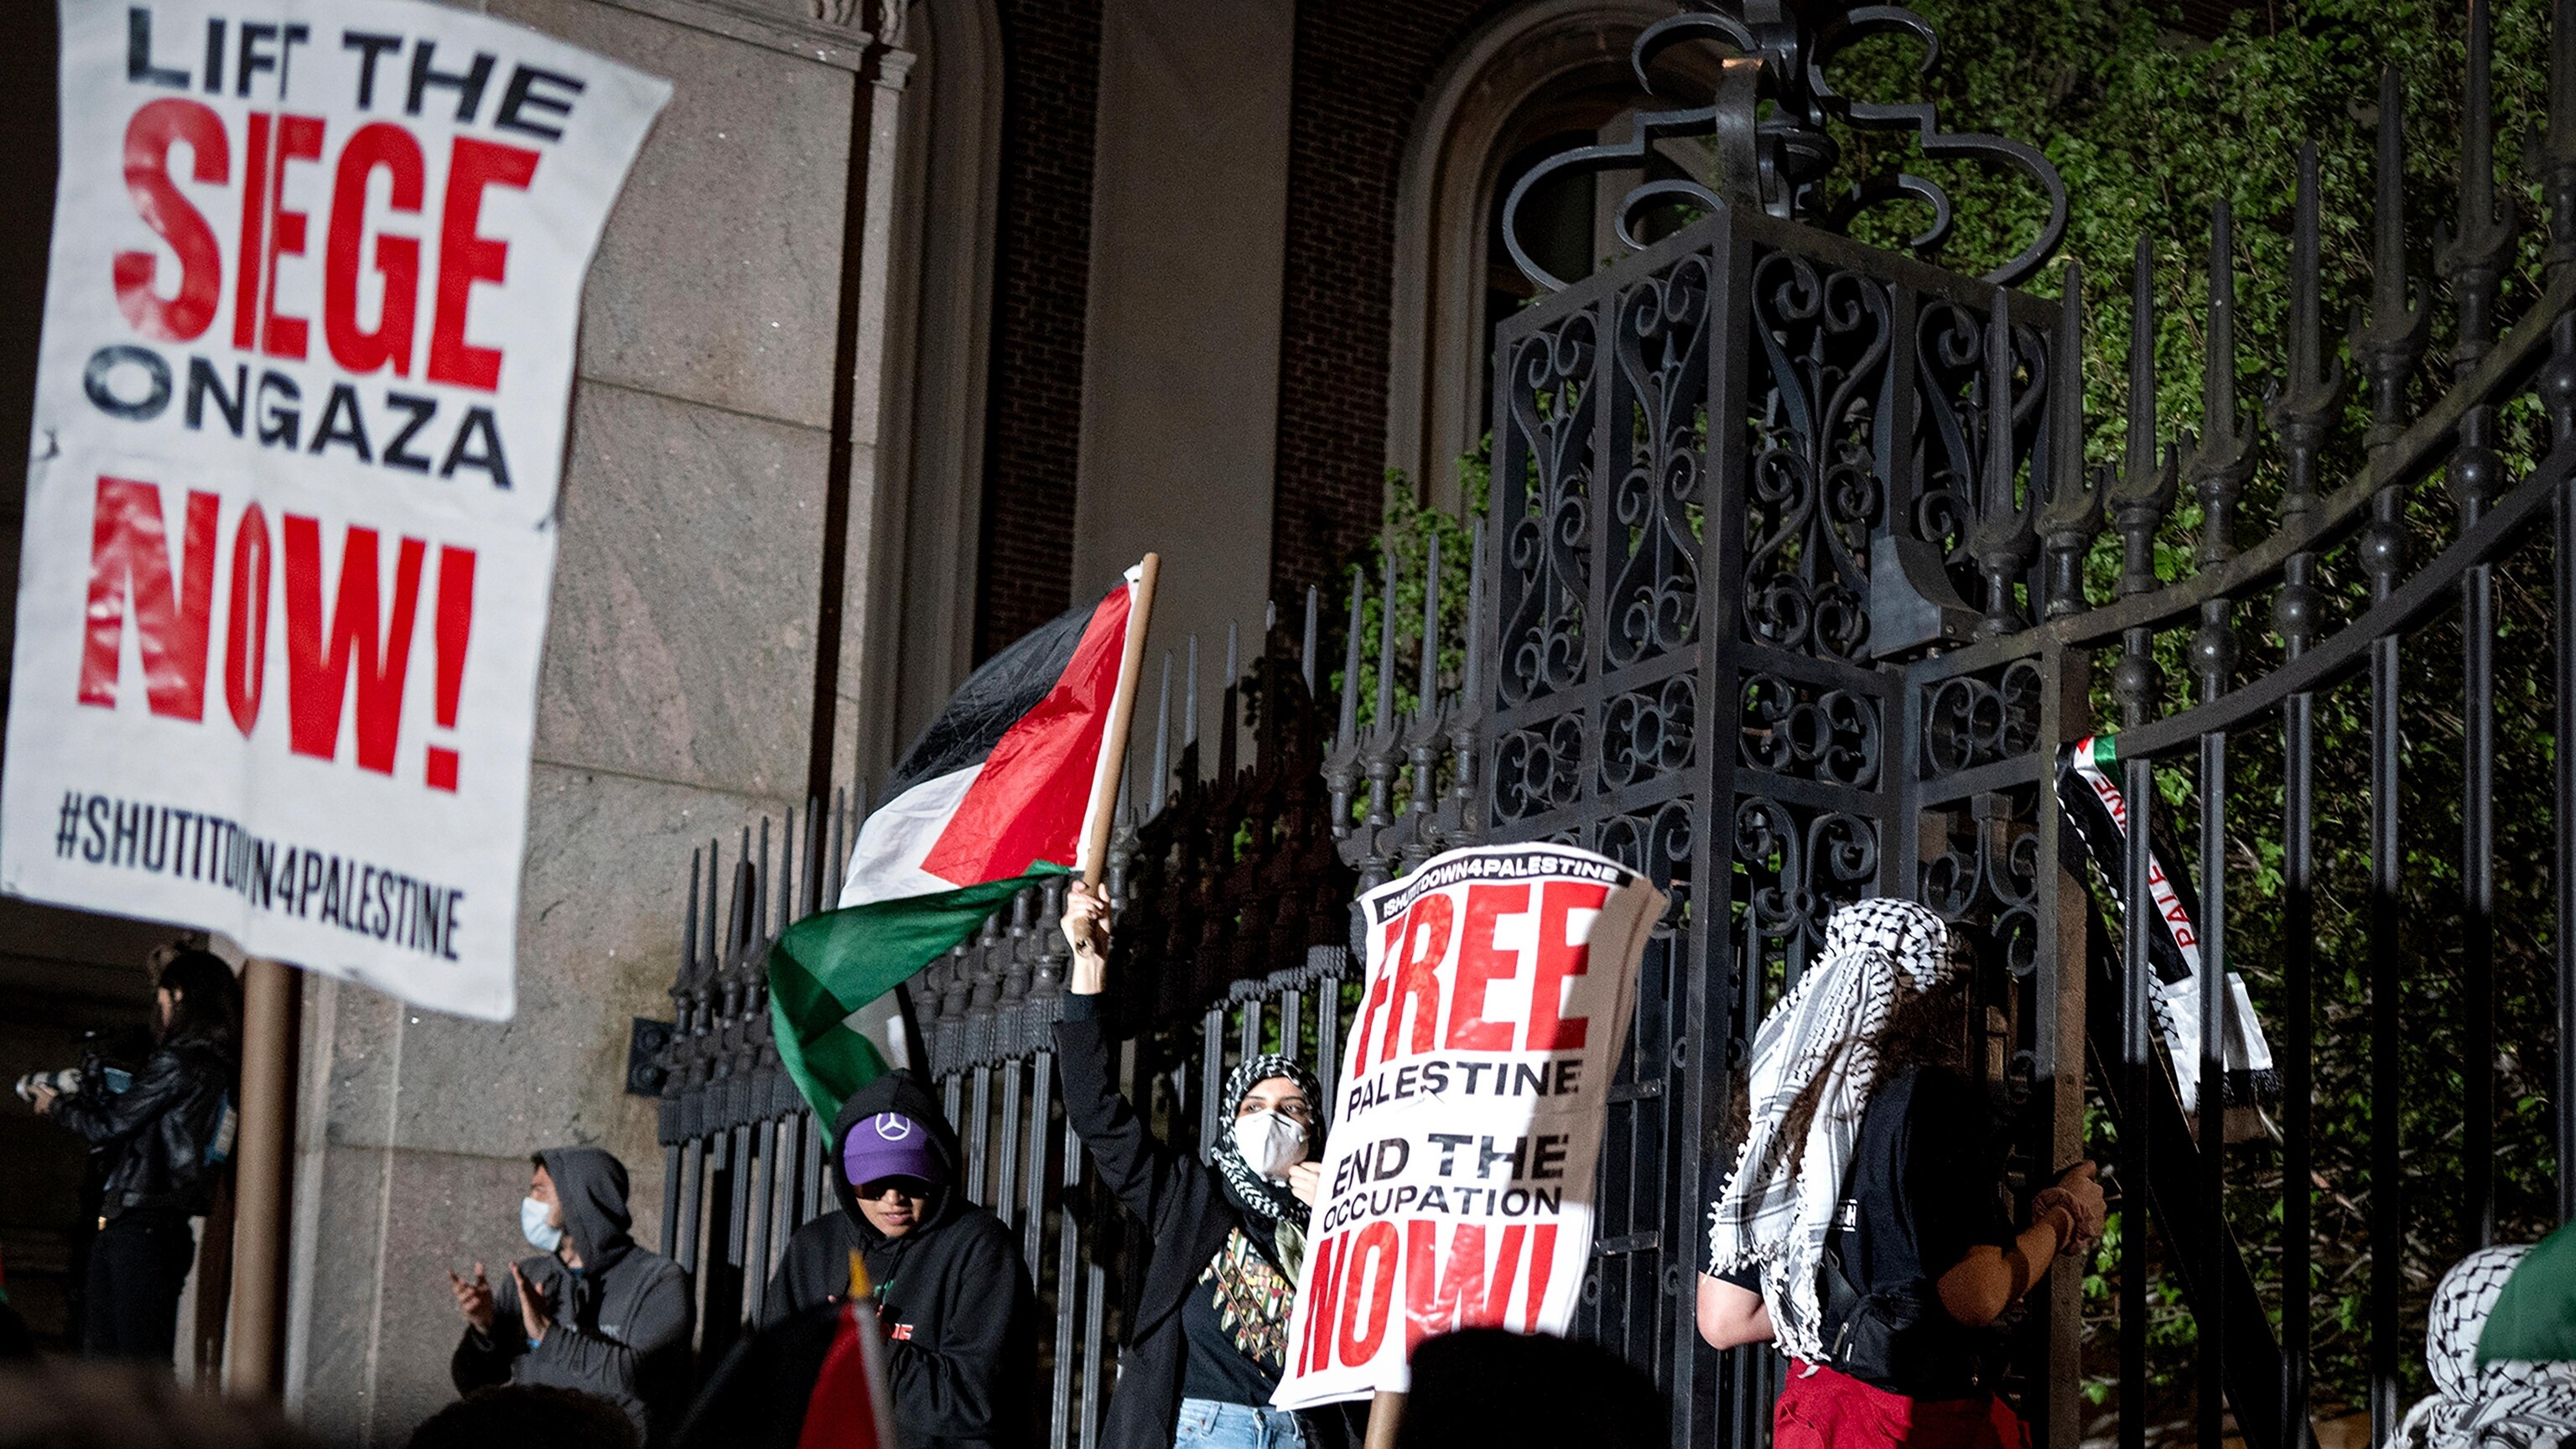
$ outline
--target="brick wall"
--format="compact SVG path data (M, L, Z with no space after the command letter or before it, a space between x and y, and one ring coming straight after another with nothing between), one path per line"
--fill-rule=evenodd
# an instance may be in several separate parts
M1322 582L1373 533L1382 508L1396 192L1408 132L1434 74L1499 0L1302 0L1296 18L1271 584L1275 598L1295 598L1309 582ZM992 400L977 646L979 659L1069 605L1099 55L1100 0L1001 0L1007 71Z
M1081 395L1100 46L1100 0L998 0L1006 75L996 260L996 299L976 653L979 661L1069 606Z
M1323 582L1374 530L1383 505L1395 207L1403 152L1414 118L1440 65L1487 14L1501 7L1492 0L1300 0L1294 61L1278 441L1271 580L1274 598L1298 598L1309 583Z

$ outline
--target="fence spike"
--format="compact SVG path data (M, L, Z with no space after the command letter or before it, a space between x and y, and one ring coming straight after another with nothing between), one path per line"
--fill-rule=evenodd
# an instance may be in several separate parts
M2494 185L2492 93L2492 22L2490 0L2470 0L2467 69L2462 116L2461 173L2455 234L2436 250L2444 256L2438 267L2447 276L2455 272L2493 272L2501 263L2514 232L2517 210L2509 193L2500 197ZM2488 299L2481 295L2477 300L2479 342L2488 340L2484 316Z
M2250 418L2240 416L2237 398L2232 204L2222 196L2213 209L2206 309L2203 402L2199 436L2192 447L2189 470L2204 514L2195 562L2204 572L2221 568L2236 554L2233 532L2236 502L2252 470L2256 435ZM2194 647L2219 647L2213 634ZM2203 659L2201 672L2206 676L2216 660ZM2232 639L2222 649L2232 660Z
M2548 81L2548 121L2540 170L2551 236L2544 259L2553 280L2569 262L2576 262L2576 0L2552 0L2550 26L2550 71Z
M1197 712L1199 682L1198 673L1198 637L1194 632L1187 639L1182 746L1185 752L1198 741Z
M720 843L718 838L711 837L707 849L707 890L705 902L705 939L709 960L720 963L725 947L719 932L719 898L721 894Z
M2233 532L2236 504L2252 469L2256 435L2250 419L2239 418L2235 374L2232 204L2222 195L2213 209L2205 330L2206 346L2201 433L2192 450L2191 472L2203 515L2196 557L2197 567L2207 573L2222 569L2236 554ZM2191 655L2206 700L2222 694L2238 653L2231 601L2222 595L2208 598L2201 605L2201 624L2191 641Z
M795 865L800 838L797 826L798 818L796 808L791 804L786 811L781 833L779 857L774 890L778 913L776 932L781 934L796 917L794 888L797 880Z
M772 877L771 856L771 818L765 814L760 818L758 862L752 877L752 889L754 893L753 932L749 940L764 939L769 933L769 903L768 886Z
M2457 317L2451 360L2454 381L2473 375L2493 346L2496 291L2517 230L2517 211L2508 195L2499 207L2493 179L2492 68L2492 25L2488 0L2471 0L2456 231L2447 224L2438 229L2434 264L2450 291ZM2494 445L2496 414L2490 405L2468 408L2461 419L2460 446L2446 469L2446 479L2465 528L2478 522L2499 479L2501 467Z
M1320 602L1320 588L1310 584L1306 591L1300 663L1300 671L1306 692L1310 700L1315 697L1317 685L1316 672Z
M2033 539L2030 504L2015 496L2012 335L2008 293L1999 288L1994 295L1985 329L1983 386L1985 407L1982 497L1971 531L1970 550L1986 582L1987 608L1978 632L1985 637L1997 637L2019 628L2013 597L2014 582L2024 572Z
M822 908L822 888L829 871L824 854L825 838L821 799L809 796L807 815L808 823L803 872L803 893L800 903L801 915L817 914Z
M2373 284L2366 318L2356 318L2352 340L2353 354L2369 381L2373 416L2364 445L2373 454L2394 442L2404 432L2404 387L2429 338L2430 311L2407 276L2404 250L2403 135L2403 93L2397 69L2384 67L2381 78L2374 229Z
M1487 521L1481 517L1475 520L1471 535L1468 613L1460 695L1466 709L1473 711L1480 708L1479 690L1487 541Z
M1226 669L1220 685L1220 735L1218 743L1217 780L1231 780L1238 765L1239 662L1237 621L1228 620Z
M846 787L835 786L833 819L828 881L842 880L851 853L849 825L852 819ZM833 906L838 906L839 890L827 885L828 898Z
M1346 643L1345 667L1340 692L1336 740L1336 750L1349 750L1356 734L1356 708L1361 676L1365 582L1365 572L1355 565L1351 571L1352 583Z
M732 915L727 937L727 956L733 955L748 938L750 927L748 916L757 903L756 877L749 888L752 893L749 899L745 898L746 874L752 870L752 828L747 825L743 827L733 897L729 904ZM762 823L764 845L767 822L764 816Z
M2064 268L2058 328L2050 358L2053 380L2049 419L2049 495L2037 525L2049 564L2046 616L2055 619L2084 609L2082 558L2102 525L2103 479L2089 476L2084 462L2083 370L2085 325L2084 276L2080 262L2070 260Z
M1394 729L1394 686L1393 681L1396 617L1396 560L1390 551L1384 562L1385 573L1381 617L1381 636L1378 666L1376 709L1373 727L1379 734Z
M1440 592L1440 538L1436 529L1428 535L1422 643L1418 691L1421 711L1426 719L1436 712L1440 626L1439 608Z
M2158 460L2156 380L2154 366L2156 323L2152 242L2142 235L2136 245L2133 276L2126 466L2113 481L2106 505L2124 541L2125 560L2120 590L2124 597L2155 588L2153 539L2156 528L2174 499L2178 476L2175 453L2169 447Z
M689 875L689 890L683 937L683 954L673 989L675 998L686 987L695 969L698 957L700 888L698 877L703 853L693 849Z
M1159 815L1168 796L1170 773L1169 740L1172 691L1172 651L1166 650L1162 663L1152 771L1149 778L1155 794L1152 802L1153 816Z

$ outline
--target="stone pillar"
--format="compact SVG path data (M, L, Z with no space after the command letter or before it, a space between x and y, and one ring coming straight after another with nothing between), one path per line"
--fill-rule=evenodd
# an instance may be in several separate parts
M561 518L562 538L539 701L519 932L517 1018L491 1025L423 1013L360 987L316 979L307 995L289 1312L288 1400L326 1442L399 1446L421 1419L455 1398L447 1365L461 1329L444 1273L526 1256L515 1218L535 1149L570 1143L608 1147L628 1166L637 1240L658 1243L662 1171L655 1102L622 1092L631 1018L667 1018L691 847L803 802L817 671L836 330L853 116L872 39L845 14L813 14L813 0L486 0L486 9L673 81L676 94L640 154L587 281Z
M855 209L857 285L851 320L850 506L845 548L841 654L835 684L841 695L831 739L816 746L828 750L833 783L864 780L873 788L904 743L894 738L894 638L903 566L898 556L909 529L908 477L889 445L891 411L909 402L909 389L896 386L908 359L890 358L889 337L899 290L909 302L911 288L899 286L894 242L898 213L896 195L906 166L905 89L918 56L905 47L912 0L881 0L878 49L871 51L864 102L868 106L863 206Z

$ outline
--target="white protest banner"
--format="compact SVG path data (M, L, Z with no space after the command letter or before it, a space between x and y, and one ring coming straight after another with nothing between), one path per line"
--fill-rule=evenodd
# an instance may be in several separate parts
M219 930L249 949L472 1017L509 1016L535 690L556 544L555 521L581 285L607 215L669 85L517 26L416 0L62 0L60 173L35 405L0 821L0 890L32 899Z
M1612 1078L1628 1036L1638 962L1666 897L1637 873L1585 850L1536 844L1454 850L1360 899L1368 956L1362 1001L1347 1044L1289 1335L1288 1368L1272 1403L1289 1409L1409 1387L1409 1353L1423 1338L1467 1326L1562 1333L1569 1327L1591 1251L1593 1186Z

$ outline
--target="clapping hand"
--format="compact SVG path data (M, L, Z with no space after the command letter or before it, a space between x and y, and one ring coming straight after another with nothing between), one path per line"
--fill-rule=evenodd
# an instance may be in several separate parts
M462 1315L475 1331L488 1336L494 1317L494 1295L486 1277L485 1264L476 1262L471 1281L450 1270L448 1274L457 1305Z
M517 1265L512 1264L512 1273L516 1284L523 1328L530 1345L540 1343L551 1326L551 1318L544 1295Z

